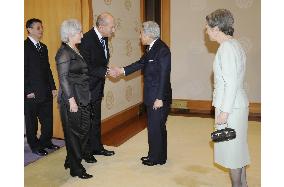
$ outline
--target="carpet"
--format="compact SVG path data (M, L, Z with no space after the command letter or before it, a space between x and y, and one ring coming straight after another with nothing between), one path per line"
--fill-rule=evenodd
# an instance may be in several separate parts
M25 136L24 139L24 166L26 166L31 163L39 159L45 157L43 156L39 156L35 154L32 153L32 151L29 146L27 142L27 140ZM60 146L61 147L65 146L65 142L64 140L56 139L52 139L52 142L56 145ZM45 149L49 154L55 151L53 150Z
M104 146L108 149L114 150L116 153L113 157L96 156L98 162L94 164L83 163L88 173L95 176L88 180L82 180L76 177L74 178L69 175L69 170L64 170L63 164L66 154L66 149L61 149L25 167L25 187L39 186L43 187L48 186L78 187L82 186L113 187L227 187L231 185L228 171L218 166L213 163L213 153L212 144L210 141L210 134L213 129L214 120L209 118L169 116L167 123L168 139L168 159L167 164L150 167L141 164L140 157L145 156L148 150L147 139L147 130L145 129L119 147L114 147ZM249 121L248 137L251 160L251 164L247 169L248 186L253 187L260 187L260 170L261 166L260 157L260 143L261 127L260 122Z

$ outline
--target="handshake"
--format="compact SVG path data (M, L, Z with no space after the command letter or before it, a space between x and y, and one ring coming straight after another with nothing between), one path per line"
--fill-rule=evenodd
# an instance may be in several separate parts
M109 67L107 71L107 75L112 76L110 77L116 78L122 75L123 73L124 75L124 68L120 67Z

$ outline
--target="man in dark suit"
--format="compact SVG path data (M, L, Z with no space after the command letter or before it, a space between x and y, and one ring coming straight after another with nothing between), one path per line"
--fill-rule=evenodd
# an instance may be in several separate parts
M38 19L33 18L26 22L26 28L28 32L28 38L24 42L24 98L25 104L24 109L27 141L33 153L42 156L49 154L44 148L53 149L59 149L59 146L53 144L51 140L53 133L53 99L56 95L56 89L54 81L50 67L48 56L48 51L46 45L40 42L41 37L42 39L43 32L42 21ZM37 138L38 122L38 118L41 124L41 135L39 139Z
M115 26L114 19L112 15L108 13L103 13L98 16L96 21L96 25L92 29L85 33L79 46L80 52L86 61L88 65L89 74L90 78L91 106L92 110L91 130L89 139L88 154L85 155L85 160L94 160L93 155L100 155L109 156L114 155L114 151L105 150L101 141L101 104L104 93L105 78L109 71L108 64L110 58L108 44L108 38L111 37L115 30Z
M147 114L147 118L148 139L149 149L148 156L141 158L143 164L145 165L152 166L158 164L165 164L167 159L167 138L166 123L172 99L172 92L170 80L171 64L171 54L168 47L160 38L160 29L158 24L152 21L143 22L143 27L141 31L140 38L143 45L149 45L149 46L144 55L136 62L123 68L116 68L116 74L113 74L114 77L121 74L128 75L138 70L142 69L144 72L144 102L146 106Z

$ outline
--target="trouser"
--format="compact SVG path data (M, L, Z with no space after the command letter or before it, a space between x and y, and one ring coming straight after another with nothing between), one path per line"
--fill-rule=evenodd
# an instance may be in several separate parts
M91 102L91 126L89 136L88 144L87 153L94 153L95 151L99 151L103 149L104 149L103 145L101 141L101 104L102 100L99 100Z
M166 123L169 111L170 104L165 102L163 107L160 108L156 110L154 110L152 105L147 106L147 122L148 138L149 150L148 154L149 160L153 162L160 163L165 162L167 159L167 136Z
M88 136L90 128L90 106L79 106L77 112L70 112L69 105L61 104L60 107L60 111L62 123L64 134L66 146L67 154L65 162L67 164L70 166L70 174L77 175L78 175L86 171L81 163L82 159L82 153L85 151L87 142L88 140Z
M37 102L36 103L34 99L25 99L24 113L25 117L26 133L27 141L31 149L34 151L38 149L43 148L52 144L51 139L52 139L53 131L53 103L52 99L46 100L42 102ZM41 125L41 135L39 139L38 139L37 135L38 127L38 119Z

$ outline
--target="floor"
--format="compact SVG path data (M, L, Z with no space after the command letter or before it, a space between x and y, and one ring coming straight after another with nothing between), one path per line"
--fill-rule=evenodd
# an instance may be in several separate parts
M113 157L96 156L98 162L94 164L82 163L89 173L95 177L88 180L82 180L69 176L69 170L64 170L63 164L66 154L65 149L62 149L25 167L25 186L76 186L129 187L143 187L147 186L160 187L180 187L184 186L191 187L205 187L212 186L221 187L230 186L230 181L227 170L213 163L213 148L210 139L210 133L215 119L210 118L175 116L170 116L167 123L168 139L168 160L166 164L161 166L148 167L141 164L140 157L145 155L148 150L146 128L137 134L136 126L141 129L144 128L146 117L142 118L136 124L132 123L122 131L128 131L133 133L120 132L120 135L109 135L105 137L104 141L117 146L104 146L108 149L114 150L116 153ZM252 162L247 168L248 186L253 187L260 186L260 141L261 127L260 122L250 121L248 133L250 154ZM125 134L131 138L126 142Z

